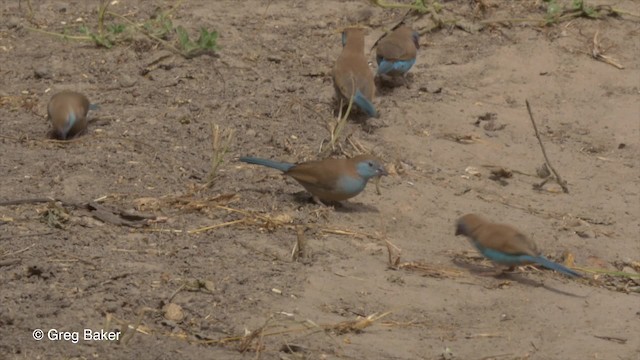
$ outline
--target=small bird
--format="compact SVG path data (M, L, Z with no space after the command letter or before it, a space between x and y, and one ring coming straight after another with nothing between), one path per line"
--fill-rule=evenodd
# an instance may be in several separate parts
M455 235L465 235L478 250L483 255L498 265L515 266L536 263L545 267L565 274L569 276L583 277L574 271L547 259L540 254L535 244L523 234L514 228L508 225L491 223L476 214L468 214L461 217L457 222Z
M336 62L333 72L333 79L336 92L340 98L345 98L348 102L353 95L353 102L370 117L378 117L378 114L372 102L375 95L375 86L373 73L369 67L364 52L364 28L351 27L344 30L342 34L342 39L343 49Z
M78 135L86 131L87 125L87 114L90 109L96 109L97 105L90 103L87 97L80 93L72 91L63 91L54 94L48 104L48 118L51 122L53 127L52 134L55 138L64 140Z
M260 165L280 170L286 175L291 177L301 184L313 197L316 202L337 202L351 198L363 191L367 183L371 178L388 174L380 159L371 155L359 155L348 159L330 159L311 161L295 164L252 157L240 157L240 161L252 164Z
M379 41L376 48L376 59L378 66L377 75L404 76L416 62L417 52L419 48L419 34L404 24L401 23Z

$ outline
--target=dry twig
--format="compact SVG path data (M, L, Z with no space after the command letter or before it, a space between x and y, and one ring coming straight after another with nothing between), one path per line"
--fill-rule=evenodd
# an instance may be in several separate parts
M206 186L211 187L214 183L217 173L218 168L223 161L225 155L228 151L234 135L234 129L228 129L221 134L219 126L216 124L211 123L212 139L212 152L210 173L207 179ZM225 138L221 143L221 136Z
M544 145L542 141L535 122L529 102L525 100L530 119L532 123L534 129L535 135L538 140L543 156L548 167L552 172L554 176L556 181L562 188L564 193L569 193L569 189L568 189L566 181L563 180L558 173L552 166L547 155ZM546 179L543 183L536 186L539 188L546 183Z
M609 56L603 55L606 51L601 48L600 43L598 39L599 31L596 31L593 38L591 53L592 57L597 60L613 66L619 69L624 69L624 66L617 62L616 60Z

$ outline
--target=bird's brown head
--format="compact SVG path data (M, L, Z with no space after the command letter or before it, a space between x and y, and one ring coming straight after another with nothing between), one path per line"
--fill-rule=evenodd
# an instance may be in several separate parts
M459 235L470 236L472 232L487 221L475 214L471 213L463 216L458 219L456 224L456 228L455 235L457 236Z
M357 27L349 27L344 29L342 33L342 44L344 48L348 43L351 48L359 49L360 47L364 48L365 29L362 27Z
M394 28L394 33L395 33L399 36L404 39L407 38L411 38L417 50L418 49L420 48L419 41L419 33L415 31L410 27L402 23L400 24Z

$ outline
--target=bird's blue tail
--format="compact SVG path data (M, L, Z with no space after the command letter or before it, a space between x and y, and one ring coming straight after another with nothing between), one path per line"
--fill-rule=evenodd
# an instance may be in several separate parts
M378 114L374 106L360 91L361 90L356 90L356 92L354 98L354 103L361 109L367 113L370 117L374 117L377 118Z
M523 258L531 261L541 265L545 267L565 274L569 276L578 277L583 277L580 274L557 263L553 262L549 260L544 257L540 256L532 257L534 256L524 256Z
M239 160L246 163L254 164L268 167L276 169L285 172L292 168L295 164L274 161L266 159L251 157L240 157Z

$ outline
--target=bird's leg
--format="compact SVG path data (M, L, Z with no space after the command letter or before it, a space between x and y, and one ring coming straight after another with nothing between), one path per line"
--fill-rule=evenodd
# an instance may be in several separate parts
M311 199L315 204L319 205L324 208L337 207L341 206L343 205L339 202L322 201L321 199L314 195L312 195Z
M503 266L495 264L494 264L492 269L480 272L479 275L489 277L498 277L504 274L505 270L509 270Z
M327 205L321 201L317 196L313 195L312 194L312 198L311 198L314 203L318 205L325 206Z

